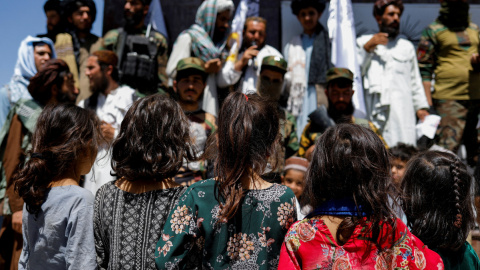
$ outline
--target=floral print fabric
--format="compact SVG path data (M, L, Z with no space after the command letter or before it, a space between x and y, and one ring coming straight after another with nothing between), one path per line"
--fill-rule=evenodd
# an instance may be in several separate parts
M220 207L215 195L215 180L210 179L197 182L188 188L170 214L164 228L161 238L157 244L155 254L157 269L192 269L186 265L195 258L200 258L196 265L197 269L277 269L281 245L290 225L296 220L295 197L290 189L282 185L274 184L267 189L246 191L244 198L235 216L229 220L218 220Z
M392 225L382 222L380 234L382 240L379 249L365 231L369 231L359 225L354 231L352 235L343 246L337 244L325 223L318 216L310 219L305 219L292 225L285 237L285 241L281 251L279 269L327 269L331 270L364 269L385 270L390 269L400 270L404 269L415 270L422 270L426 269L443 270L444 266L439 255L426 247L418 238L411 234L403 222L397 218L395 234L392 236Z

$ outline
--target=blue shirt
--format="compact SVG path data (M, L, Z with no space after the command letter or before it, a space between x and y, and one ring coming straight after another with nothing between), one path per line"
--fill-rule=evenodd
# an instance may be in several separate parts
M23 238L24 244L19 263L19 269L33 269L37 270L46 269L52 270L59 269L97 269L93 227L93 209L94 197L91 192L78 186L71 185L51 188L44 203L37 217L31 213L27 212L25 204L23 211Z

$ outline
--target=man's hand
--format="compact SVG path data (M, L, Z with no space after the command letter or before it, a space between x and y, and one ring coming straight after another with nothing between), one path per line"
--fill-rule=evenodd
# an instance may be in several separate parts
M417 116L420 120L420 121L424 121L425 117L429 115L429 112L428 111L424 109L421 109L416 112Z
M104 121L102 121L101 128L100 126L103 135L105 139L109 142L113 141L115 130L112 125Z
M217 73L220 69L222 64L220 59L216 58L214 59L212 59L206 62L204 66L206 73Z
M388 41L388 35L389 34L380 32L374 35L373 36L364 46L364 48L367 52L371 52L375 49L377 45L381 44L383 45L387 45Z
M20 234L22 234L22 211L16 211L18 212L14 212L12 216L12 229L16 232Z
M258 47L257 45L253 45L246 50L245 51L241 59L236 62L234 68L238 71L242 71L245 66L247 65L249 60L252 59L257 56L259 52Z
M471 63L472 66L475 72L479 72L480 70L480 55L477 53L473 53L475 54L472 54L470 59Z
M472 65L479 64L480 64L480 55L477 53L475 53L471 55L471 63Z

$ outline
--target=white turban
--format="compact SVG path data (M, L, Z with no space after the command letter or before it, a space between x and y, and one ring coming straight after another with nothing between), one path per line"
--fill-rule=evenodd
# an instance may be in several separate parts
M234 8L234 4L232 0L217 0L217 5L216 3L217 9L217 13L219 13L223 12L227 10L230 10L230 14L233 14Z

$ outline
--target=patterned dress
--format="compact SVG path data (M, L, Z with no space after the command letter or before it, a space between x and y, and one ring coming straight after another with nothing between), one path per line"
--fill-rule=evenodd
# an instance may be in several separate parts
M444 265L439 255L426 247L417 237L412 234L401 220L397 219L395 235L392 240L392 226L386 223L382 223L380 233L381 241L379 249L361 226L357 226L348 241L342 246L337 244L325 223L318 216L310 219L304 219L292 225L285 238L280 257L279 269L306 269L351 270L355 269L394 270L421 270L425 269L444 270Z
M181 195L187 187L178 187L160 190L154 190L138 194L126 192L115 186L115 180L102 186L96 194L94 214L94 228L97 262L100 269L155 269L154 250L167 216Z
M285 186L274 184L270 187L262 190L251 190L247 191L235 217L227 221L218 219L220 207L215 197L215 181L211 179L198 182L189 187L170 214L164 228L164 231L155 251L157 269L192 269L185 265L187 261L191 261L200 256L201 263L197 263L197 268L221 270L219 269L277 269L281 245L286 232L296 218L295 203L295 196L291 190Z

